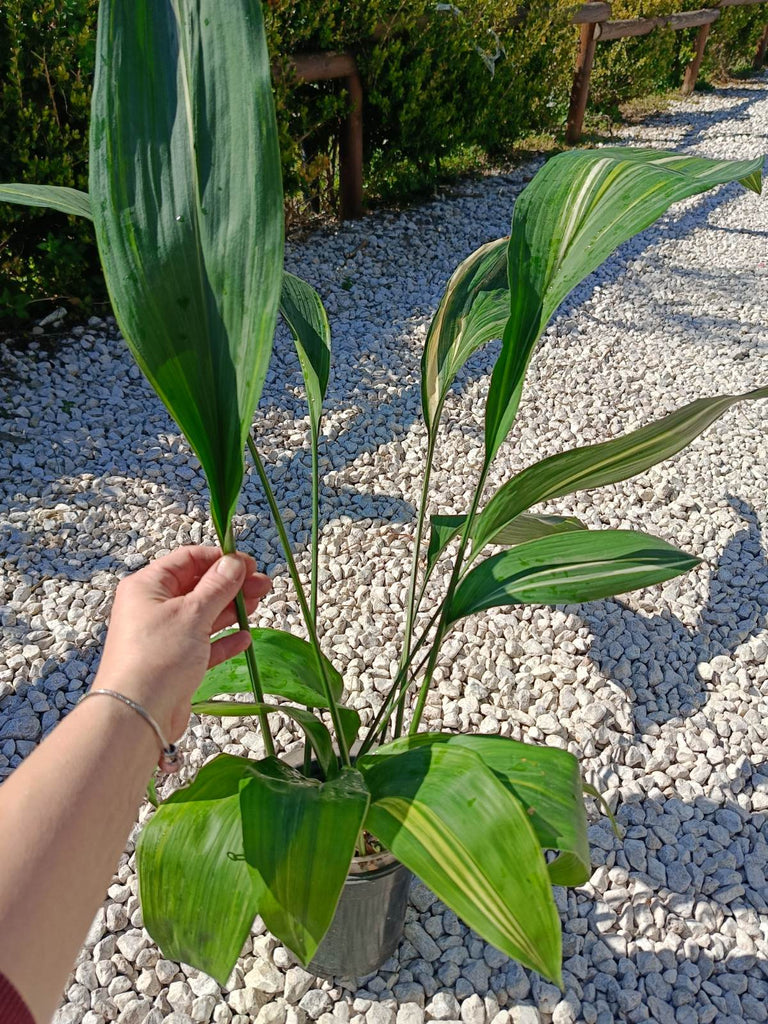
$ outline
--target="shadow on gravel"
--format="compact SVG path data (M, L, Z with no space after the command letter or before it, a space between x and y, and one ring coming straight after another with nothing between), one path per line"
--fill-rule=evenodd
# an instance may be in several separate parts
M620 625L614 619L596 615L586 606L580 615L593 634L590 655L603 675L628 691L637 736L645 732L649 723L661 724L674 718L691 716L706 705L708 698L708 682L728 668L728 660L738 646L768 626L768 609L760 595L765 593L768 580L768 561L757 515L747 503L731 496L729 503L747 523L729 542L710 571L707 600L694 627L690 628L669 612L649 616L636 612L620 601L609 602L621 612ZM725 657L723 665L712 660Z

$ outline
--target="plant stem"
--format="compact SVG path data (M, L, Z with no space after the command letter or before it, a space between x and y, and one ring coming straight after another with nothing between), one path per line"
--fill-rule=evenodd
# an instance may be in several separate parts
M381 725L385 726L393 710L401 705L405 692L410 684L410 680L405 686L407 670L415 656L424 644L429 633L436 621L440 613L440 609L438 609L411 650L407 659L399 670L391 686L386 698L369 729L359 751L359 757L369 750L378 732L382 731ZM395 694L399 687L403 686L403 691L395 698ZM423 660L420 669L425 662Z
M312 494L311 498L312 512L311 547L310 611L311 618L316 632L318 627L317 612L318 588L319 538L319 432L313 425L311 429L312 481ZM312 750L309 739L305 737L303 762L305 775L309 776L312 754ZM308 711L312 712L314 708L308 706Z
M347 767L351 765L349 753L340 720L336 703L334 698L321 649L308 604L303 590L285 526L263 463L251 437L248 436L248 445L279 535L298 600L308 631L310 640L315 652L324 692L333 722L342 762Z
M491 464L485 460L473 498L471 509L466 521L446 594L440 606L441 613L424 678L421 685L408 735L414 735L418 730L439 653L440 646L448 630L446 619L446 613L458 583L464 556Z
M249 645L245 652L246 663L248 670L251 687L256 703L264 704L264 694L261 686L257 664L252 645ZM258 716L267 756L275 756L274 744L266 712L259 711ZM238 624L241 629L251 633L243 594L240 590L235 599ZM231 525L225 536L222 546L223 554L232 554L236 551Z
M411 645L415 616L423 592L423 588L417 602L416 593L421 545L425 521L429 486L436 442L436 429L429 433L428 448L414 543L411 568L404 635L404 644L399 666L399 673L408 663L411 651ZM404 711L404 702L399 702L393 732L394 739L401 736Z

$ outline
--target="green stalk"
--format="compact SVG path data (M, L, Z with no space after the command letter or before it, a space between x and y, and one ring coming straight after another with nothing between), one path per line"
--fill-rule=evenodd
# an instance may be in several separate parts
M412 661L425 642L428 635L440 613L438 609L411 650L408 657L400 669L392 684L385 700L370 726L362 743L358 756L361 756L369 750L378 732L382 731L381 726L385 726L391 712L401 704L410 682L406 683L401 693L395 699L395 693L406 681L407 671Z
M466 521L446 594L440 606L441 613L424 678L421 685L412 721L409 730L409 735L413 735L417 732L421 719L434 672L441 644L448 630L445 620L447 610L459 580L463 560L491 464L486 459L473 498L471 509Z
M436 430L429 434L427 457L417 522L417 527L413 550L404 635L404 644L399 666L399 673L407 666L410 656L414 622L417 609L424 591L423 587L417 602L416 593L421 546L427 507L428 493L435 448ZM404 702L399 702L393 730L394 738L400 737L402 730L404 707Z
M248 670L251 687L256 703L264 704L264 694L261 686L257 664L252 645L249 645L245 652L246 663ZM265 749L267 756L275 756L274 744L266 712L259 711L258 716L263 736ZM235 599L235 603L238 624L241 629L246 631L250 634L250 627L243 594L240 590ZM222 546L223 554L234 554L236 549L231 526L227 530Z
M317 631L318 573L319 557L319 434L313 425L311 429L312 439L311 449L312 461L312 490L311 567L310 590L310 614L316 633ZM304 746L304 775L309 775L312 756L312 750L309 739L305 737ZM310 712L315 710L311 707L307 707Z
M347 746L338 713L338 708L334 699L321 651L317 634L301 583L285 526L263 463L251 437L248 436L248 446L263 488L276 527L283 547L289 572L293 581L298 601L308 630L310 641L315 651L324 691L336 733L339 750L343 765L349 767L351 763Z

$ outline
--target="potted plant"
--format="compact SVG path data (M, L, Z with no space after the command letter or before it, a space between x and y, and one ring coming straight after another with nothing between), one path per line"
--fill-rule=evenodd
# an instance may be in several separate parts
M0 197L92 217L113 308L127 345L199 457L209 485L212 518L223 552L235 550L231 519L240 493L247 446L279 531L309 639L274 630L252 630L253 644L243 656L211 671L194 697L197 714L254 716L262 731L266 756L258 760L219 754L157 808L138 841L138 865L144 923L167 957L187 962L226 982L257 913L302 962L324 971L358 965L343 936L374 961L392 951L410 870L486 940L552 980L561 981L560 925L551 886L581 884L590 874L582 784L576 759L565 751L488 736L420 732L422 714L442 642L456 622L489 608L520 603L574 604L665 581L700 561L656 537L630 530L590 530L574 518L530 513L531 505L633 476L679 451L738 400L768 397L768 387L742 395L702 399L628 435L546 458L508 479L489 499L484 495L489 468L513 425L528 364L541 333L563 299L621 243L653 222L674 202L734 180L759 193L761 161L717 161L649 150L618 148L566 152L547 162L516 201L510 237L488 243L460 263L446 289L427 336L422 363L422 398L427 444L402 651L390 690L367 728L342 701L343 678L322 652L317 630L319 441L323 402L330 368L330 331L320 298L306 282L283 272L282 191L268 59L259 0L133 0L101 0L90 143L90 193L25 185L2 186ZM279 307L295 338L310 409L313 525L310 594L306 597L269 479L250 432L268 362ZM499 336L503 345L490 382L485 421L485 459L466 515L432 517L424 553L430 468L445 402L458 371L478 347ZM298 765L276 756L268 716L278 710L294 719L307 735L306 755ZM399 895L401 910L384 905L381 925L362 932L353 907L359 888ZM416 628L428 581L440 558L452 558L451 580L425 626ZM242 599L237 605L240 627L248 624Z

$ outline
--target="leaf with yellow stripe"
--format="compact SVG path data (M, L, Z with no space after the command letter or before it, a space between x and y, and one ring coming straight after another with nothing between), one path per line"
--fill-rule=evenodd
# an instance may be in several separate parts
M625 480L678 453L737 402L768 398L768 386L742 394L699 399L649 425L607 442L578 448L549 457L523 470L499 489L475 521L472 533L474 558L488 543L504 543L502 537L531 505L575 492Z
M365 826L474 930L495 947L560 984L561 978L561 929L543 853L530 818L523 805L473 750L440 743L417 747L392 756L369 755L358 763L372 797Z
M582 885L591 874L585 809L582 795L583 785L578 762L573 755L559 748L522 743L506 737L441 733L416 733L393 741L377 749L374 757L390 757L418 747L439 744L467 749L478 755L483 762L522 804L542 848L557 851L558 856L547 865L552 884Z
M747 188L759 193L763 157L746 161L708 159L654 150L619 147L561 153L547 162L516 201L508 250L510 313L504 332L502 351L494 369L487 404L485 429L486 459L489 463L508 433L517 412L525 373L535 345L550 318L569 292L603 262L619 245L650 225L674 203L727 182L740 181Z

